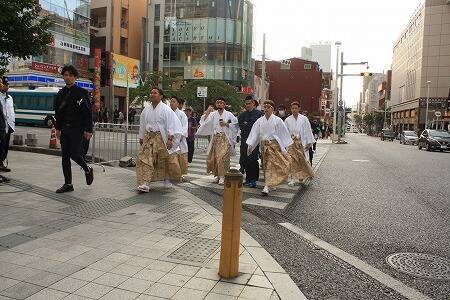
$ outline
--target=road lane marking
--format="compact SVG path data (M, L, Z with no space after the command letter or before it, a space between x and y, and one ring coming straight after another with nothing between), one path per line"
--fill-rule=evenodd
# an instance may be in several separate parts
M316 246L326 251L342 260L368 275L382 284L390 288L408 299L421 300L433 300L415 289L409 287L403 283L378 269L371 266L360 259L328 243L298 227L290 223L287 222L278 224L307 240Z
M359 159L356 159L352 160L352 162L369 162L369 160Z
M272 208L279 209L284 209L288 204L289 203L277 202L278 201L265 200L258 198L249 198L244 201L243 200L243 204L259 206Z

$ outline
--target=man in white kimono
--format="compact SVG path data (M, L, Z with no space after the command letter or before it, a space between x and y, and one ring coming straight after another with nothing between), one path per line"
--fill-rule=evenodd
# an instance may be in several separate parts
M177 116L181 123L182 129L182 133L179 145L178 146L178 150L177 154L180 167L181 171L182 178L184 178L184 175L187 175L188 163L188 147L187 143L188 129L188 121L187 117L185 113L182 109L185 100L173 96L170 101L170 106Z
M292 115L285 119L285 123L293 140L293 144L287 149L291 159L290 174L290 180L289 185L292 186L303 181L315 177L309 161L309 149L315 142L315 141L308 118L300 113L300 104L297 102L291 102L291 109Z
M265 182L265 185L262 191L263 195L268 195L270 190L279 185L287 182L289 173L290 159L287 150L290 145L292 145L293 141L285 124L281 118L273 114L275 107L274 101L266 100L263 107L265 115L257 120L253 126L247 140L248 150L248 155L252 155L251 154L258 144L261 144L261 149Z
M177 116L171 108L162 102L164 96L162 91L158 88L153 88L150 94L151 100L151 104L144 108L140 117L140 127L138 136L141 146L137 159L136 173L137 177L138 190L142 192L149 192L151 182L164 180L165 187L172 187L170 180L175 180L180 181L181 177L181 172L176 154L178 144L183 133L180 121Z
M3 152L1 150L0 153L3 153L2 157L0 157L0 172L11 172L7 165L7 158L11 134L15 131L15 118L14 105L12 96L7 93L9 88L8 81L7 77L0 78L2 84L0 90L0 99L2 106L3 114L5 117L5 140L3 144L2 142Z
M232 113L225 110L226 103L224 98L220 97L215 102L217 110L215 112L210 106L201 118L200 122L200 126L196 134L199 135L207 135L211 136L211 141L208 149L207 168L207 174L212 173L216 178L216 183L223 186L225 173L230 169L230 157L235 154L235 146L238 129L238 120Z

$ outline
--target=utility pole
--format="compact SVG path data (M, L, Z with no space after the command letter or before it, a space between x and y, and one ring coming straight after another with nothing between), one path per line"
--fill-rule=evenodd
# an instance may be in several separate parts
M338 72L339 64L339 47L341 44L341 42L336 42L335 45L337 46L336 61L336 73L334 90L333 113L333 136L335 141L336 141L337 127L337 117L338 97L338 82L339 70Z
M342 131L344 126L345 120L345 106L343 107L344 111L343 116L341 113L341 118L340 129L338 133L338 143L340 143L341 139ZM343 76L340 76L340 83L339 96L338 100L342 103L343 103L343 80ZM340 75L344 74L344 69L343 71L344 63L343 65L344 59L344 54L345 53L341 52L340 71ZM341 106L338 102L338 107Z
M425 129L427 129L428 121L428 115L429 105L429 101L430 87L431 81L427 81L426 83L427 87L427 91L426 108L425 125Z
M264 32L263 37L263 46L262 63L261 82L261 98L264 96L265 91L266 87L265 89L266 68L266 48L265 50L266 42L266 35ZM263 101L268 99L261 99L262 102ZM263 103L260 103L261 107Z

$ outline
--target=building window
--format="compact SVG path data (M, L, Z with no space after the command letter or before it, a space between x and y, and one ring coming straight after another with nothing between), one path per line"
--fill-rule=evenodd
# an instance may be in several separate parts
M124 8L122 8L121 13L121 28L128 29L128 9Z
M304 64L304 70L311 70L312 69L312 65L310 64Z
M155 26L154 29L154 37L153 41L155 45L158 45L160 41L160 28L159 26Z
M155 21L159 21L160 19L160 10L161 6L160 4L156 4L154 10L154 19Z
M123 37L121 37L120 40L120 54L124 55L128 55L128 39Z

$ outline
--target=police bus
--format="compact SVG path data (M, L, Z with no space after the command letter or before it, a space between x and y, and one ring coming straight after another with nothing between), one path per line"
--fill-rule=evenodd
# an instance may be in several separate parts
M54 97L60 89L59 87L40 87L33 90L9 89L8 94L10 94L13 98L16 116L16 123L31 125L46 126L50 126L54 120L55 113L54 108Z

